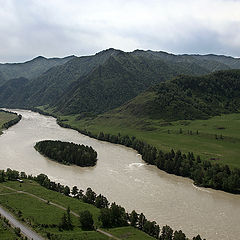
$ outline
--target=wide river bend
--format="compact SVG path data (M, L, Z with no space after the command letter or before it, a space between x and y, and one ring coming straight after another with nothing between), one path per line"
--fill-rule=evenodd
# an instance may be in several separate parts
M41 173L48 175L50 179L65 185L73 186L75 185L84 190L89 186L97 193L101 193L107 197L111 202L115 202L123 206L129 211L135 209L138 213L143 212L149 220L155 220L161 226L166 224L171 226L175 230L181 229L190 237L199 233L203 237L209 240L235 240L240 239L240 196L230 194L220 191L195 187L191 180L167 174L153 166L148 165L143 162L140 155L135 151L126 147L96 140L83 135L74 130L62 128L56 124L56 120L51 117L47 117L30 111L22 110L13 110L22 116L22 120L16 125L7 130L0 137L0 169L5 169L9 167L26 173L35 175ZM76 166L66 166L52 161L40 155L33 147L36 142L46 139L69 141L86 145L91 145L98 153L98 161L96 166L91 168L83 168Z

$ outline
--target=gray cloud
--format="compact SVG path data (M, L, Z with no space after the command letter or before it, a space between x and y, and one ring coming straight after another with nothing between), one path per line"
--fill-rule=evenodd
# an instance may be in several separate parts
M0 54L0 62L8 62L23 61L41 55L48 57L57 56L62 57L68 55L89 55L106 48L112 47L128 51L136 49L144 49L161 50L176 53L213 53L240 56L240 1L228 0L171 0L167 1L159 0L91 0L87 1L77 0L0 0L0 31L1 35Z

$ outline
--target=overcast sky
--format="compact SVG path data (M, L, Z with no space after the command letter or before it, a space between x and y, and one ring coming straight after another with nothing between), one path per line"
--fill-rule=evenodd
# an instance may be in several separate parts
M184 53L197 53L202 54L211 53L235 56L240 57L240 0L0 0L0 62L15 62L24 61L40 55L47 57L61 57L73 54L79 56L93 54L104 49L112 47L126 51L131 51L138 49L165 51L177 54Z

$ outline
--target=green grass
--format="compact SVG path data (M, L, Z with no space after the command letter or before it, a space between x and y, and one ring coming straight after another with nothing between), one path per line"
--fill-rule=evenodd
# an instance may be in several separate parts
M12 240L21 239L19 238L18 238L16 234L14 232L13 228L10 227L5 224L7 223L4 223L3 219L0 218L0 239L3 240Z
M3 124L12 120L16 118L16 115L14 114L2 112L0 112L0 134L2 134L2 126Z
M71 215L74 226L74 231L59 231L58 227L54 227L44 228L39 225L42 224L54 224L58 225L62 216L65 211L56 207L41 201L35 198L22 193L16 193L14 194L2 195L0 199L0 205L7 209L15 215L20 220L24 219L24 222L32 226L35 230L45 237L47 232L56 235L61 239L108 239L108 237L94 231L82 231L78 218L72 215ZM78 213L83 210L87 209L91 211L94 216L94 219L97 219L99 213L99 209L91 205L84 203L81 201L68 197L56 192L48 190L42 187L34 181L24 180L24 183L14 182L16 181L10 181L0 184L0 189L3 189L3 185L11 187L17 190L20 190L28 192L66 207L70 205L70 209ZM21 215L18 214L21 210Z
M0 194L11 193L14 191L4 188L0 183Z
M72 215L71 214L74 226L74 231L59 231L58 227L43 228L38 224L58 224L62 216L65 211L41 201L31 196L21 193L14 193L14 191L4 188L5 185L16 190L19 190L31 193L37 196L65 207L69 206L71 210L77 213L84 210L89 210L93 215L96 228L101 226L98 220L100 210L92 205L84 203L80 200L75 199L47 189L41 186L34 181L24 180L24 183L20 183L16 181L8 181L0 184L0 194L12 192L13 194L0 195L0 204L11 212L20 220L24 219L24 222L31 225L35 230L45 237L46 237L47 232L56 235L61 240L75 239L78 240L94 240L96 239L101 240L110 239L110 238L100 233L93 231L82 231L77 217ZM131 227L119 228L108 229L109 232L115 235L114 231L116 231L116 236L122 239L144 239L148 240L152 238L145 234L145 233Z
M176 150L180 150L185 153L189 152L189 151L201 156L204 160L216 159L211 161L220 163L221 164L227 164L231 167L236 167L240 168L240 118L240 114L231 114L213 117L207 120L192 120L170 122L166 122L162 120L157 120L142 118L140 119L133 116L126 116L120 113L111 113L102 115L95 119L90 119L76 120L77 115L65 116L60 117L65 120L64 122L74 127L81 129L86 129L97 135L100 131L116 135L120 133L124 135L134 136L164 151L168 151L172 149ZM192 135L188 134L188 130L192 131ZM181 128L184 133L180 134L180 128ZM219 139L221 134L224 139ZM219 138L217 140L215 135ZM197 130L199 134L196 134Z
M110 229L107 229L107 233L108 232L117 237L124 240L151 240L156 239L139 230L135 228L129 226L127 227L122 227Z
M54 191L49 190L41 186L37 183L34 181L24 180L24 183L20 183L13 181L9 181L4 183L4 185L8 186L15 189L28 192L40 197L63 206L67 207L69 206L71 210L77 213L78 213L85 210L89 210L92 214L95 222L98 227L99 225L98 218L100 211L99 209L89 204L83 202L79 200L73 198L67 197L64 195Z

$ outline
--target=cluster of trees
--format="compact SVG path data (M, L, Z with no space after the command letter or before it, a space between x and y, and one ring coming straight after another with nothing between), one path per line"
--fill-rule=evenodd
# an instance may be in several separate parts
M75 143L47 140L44 141L36 142L35 149L38 151L42 154L48 157L61 163L68 164L75 164L82 167L89 166L93 166L96 164L97 158L97 152L91 147L78 144L73 144Z
M80 215L79 219L81 226L83 230L93 230L94 228L94 222L92 214L87 210L80 212Z
M161 83L153 89L157 96L151 103L147 114L154 117L159 117L168 120L193 119L204 119L224 113L229 113L238 112L240 107L240 100L239 96L240 92L240 70L230 70L228 71L221 71L203 76L180 76L172 80Z
M59 226L60 229L69 230L73 230L73 225L70 214L70 209L68 206L66 213L64 213L60 223Z
M142 155L142 159L149 164L155 165L160 169L168 173L190 178L194 180L194 184L204 187L209 187L214 189L221 190L232 193L240 193L240 169L236 168L231 170L228 165L223 165L212 163L209 161L202 161L199 156L195 156L192 152L188 152L188 154L182 154L180 150L176 151L172 150L169 152L164 153L163 151L159 150L155 147L135 138L134 136L130 137L127 135L122 136L120 133L117 135L105 134L101 132L97 135L92 134L90 131L84 130L74 129L81 133L100 140L106 141L117 144L121 144L134 149L140 154ZM62 122L58 119L58 125L68 128L72 127Z
M157 239L162 240L189 240L186 236L181 230L177 231L178 230L174 231L173 230L170 226L166 225L161 228L163 229L160 229L159 225L157 225L155 221L151 221L147 220L143 213L139 214L134 210L133 210L129 216L130 225L143 231L149 235ZM195 237L193 237L193 240L202 240L202 239L199 234Z
M102 227L106 228L117 227L128 226L128 215L123 207L114 203L113 202L109 208L103 208L100 210L100 214L99 219L102 223Z
M20 178L27 178L27 176L25 172L20 172L19 174L19 171L13 170L9 168L8 167L6 171L2 170L0 170L0 183L5 181L8 180L16 180Z
M2 112L16 115L16 118L13 119L7 122L2 125L2 128L7 129L12 126L16 124L21 120L22 117L19 113L19 115L16 113L4 110L1 110L0 108L0 112Z
M162 227L162 231L155 221L148 221L143 213L139 214L134 210L130 213L127 213L123 207L115 203L115 202L110 205L106 197L101 194L97 195L91 188L87 188L85 195L83 190L79 189L75 185L71 190L69 186L65 186L50 180L46 174L40 174L35 177L28 175L24 172L19 173L18 171L9 169L6 170L8 171L0 170L0 176L3 176L3 181L10 180L15 180L19 178L27 178L33 180L37 182L42 186L50 190L56 191L61 193L67 196L72 197L93 205L100 208L99 220L102 224L102 227L106 228L126 226L132 226L141 230L157 239L162 240L188 240L185 235L181 230L173 232L172 228L166 225ZM84 210L86 211L80 212L80 216L79 220L81 225L84 230L94 230L94 223L92 215L88 210ZM68 206L66 213L64 213L59 225L60 229L68 230L72 230L74 226L73 226L70 214L70 209ZM202 240L199 235L195 237L194 236L193 240Z
M83 190L79 190L76 185L70 190L69 186L64 186L58 183L50 181L46 174L40 174L34 178L39 184L51 190L57 191L62 193L68 196L72 195L72 197L79 199L87 203L94 205L100 209L99 221L102 223L102 228L121 227L130 225L143 231L153 237L160 240L188 240L185 235L181 230L173 232L172 228L167 225L163 227L161 231L159 225L157 225L155 221L148 221L143 213L138 214L134 209L129 215L122 206L116 204L115 202L110 205L106 197L100 194L98 196L91 188L87 188L85 195ZM92 214L87 210L80 213L80 222L83 229L87 230L91 230L94 228L94 224ZM195 237L194 236L193 240L202 240L199 235ZM64 219L67 219L67 214Z

